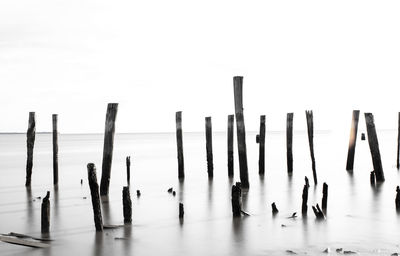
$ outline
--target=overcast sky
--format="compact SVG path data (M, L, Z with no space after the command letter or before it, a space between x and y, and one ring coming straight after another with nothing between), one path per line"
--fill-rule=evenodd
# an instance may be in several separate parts
M295 112L295 129L305 129L305 109L314 109L315 129L349 130L352 109L374 112L377 128L396 128L400 106L400 1L266 1L204 0L200 1L176 0L115 1L95 0L40 0L0 0L0 132L26 131L29 111L37 112L37 131L49 131L51 127L51 113L59 113L59 131L64 132L103 132L107 102L120 102L116 128L117 132L138 132L171 131L175 130L175 111L183 110L183 129L187 131L204 130L204 116L212 116L214 130L225 131L227 115L234 112L232 76L244 75L244 101L246 128L253 131L259 127L259 114L267 114L267 130L285 130L286 112Z

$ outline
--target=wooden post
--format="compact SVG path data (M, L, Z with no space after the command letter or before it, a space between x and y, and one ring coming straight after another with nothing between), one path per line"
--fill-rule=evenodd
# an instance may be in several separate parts
M353 110L352 117L352 121L350 133L349 143L347 160L346 169L347 171L353 170L354 162L355 149L356 145L357 137L358 126L359 116L360 111L358 110Z
M239 182L238 182L234 185L232 185L231 196L231 200L233 216L236 217L240 217L241 215L242 210L241 207L242 203L241 196L241 186Z
M212 142L212 128L211 117L206 117L205 120L206 138L206 144L207 162L207 166L208 176L209 178L213 178L213 161Z
M179 217L181 220L184 216L184 207L183 203L179 203Z
M400 189L398 185L396 188L396 196L395 200L396 210L399 211L400 209Z
M376 178L375 177L375 173L373 170L370 174L370 184L374 186L375 184Z
M234 159L233 142L234 134L233 127L234 119L234 115L228 115L228 126L227 135L228 161L228 177L233 177L234 175Z
M238 151L239 157L239 162L240 174L241 184L242 188L249 188L248 171L247 159L246 142L245 126L244 122L243 107L243 98L242 94L243 88L243 77L239 76L235 76L233 79L234 83L234 94L235 110L237 130Z
M130 186L130 167L131 165L130 156L127 156L126 159L127 175L127 185Z
M259 175L264 175L265 173L265 129L266 131L265 122L265 115L261 115L260 118L260 122L259 141Z
M129 186L125 186L124 188L123 186L123 193L122 191L123 197L123 209L124 223L131 223L132 221L132 202L131 200Z
M307 210L308 206L307 207L308 196L309 182L307 177L305 177L305 184L303 188L302 199L302 214L305 215L307 214Z
M293 113L287 113L286 128L286 136L287 156L287 170L289 174L292 174L293 172L293 152L292 148L293 136Z
M104 146L103 151L102 174L100 188L100 195L108 195L109 187L111 172L113 149L115 129L115 122L117 114L118 107L118 103L109 103L107 109L106 119L105 123Z
M312 206L312 209L317 219L320 220L325 219L325 216L323 212L317 203L316 207L314 206Z
M101 231L103 230L103 226L101 208L99 191L99 187L97 181L96 168L94 164L90 162L87 166L88 172L88 181L90 189L92 202L92 206L94 215L94 219L96 230L97 231Z
M274 202L271 204L272 210L273 215L276 215L279 211L276 206L275 202Z
M374 171L376 179L377 182L381 182L385 181L384 174L382 167L381 157L380 154L378 141L374 122L374 118L372 113L365 113L365 117L367 129L368 140L370 148L373 163Z
M36 127L35 122L35 112L29 112L29 120L27 134L27 152L26 173L26 181L25 186L30 187L31 185L31 180L33 164L33 153L35 138L35 131Z
M322 204L322 208L325 212L327 208L328 192L328 187L327 183L324 182L323 185L323 190L322 194L323 193Z
M313 125L313 113L311 109L310 111L306 111L307 126L309 143L311 159L312 161L312 167L314 183L316 186L317 182L317 177L315 161L314 153L313 136L313 130L314 132Z
M50 221L50 200L49 202L50 193L48 190L47 193L45 197L43 198L41 208L41 232L44 233L49 233Z
M400 158L399 160L400 156L400 111L398 114L398 131L397 146L397 165L396 163L397 169L400 169Z
M178 168L178 177L180 180L184 179L185 176L184 171L184 162L183 147L182 128L182 113L183 112L179 111L177 112L176 113L176 130L177 148Z
M53 130L52 134L53 148L53 183L54 185L58 185L58 128L57 124L58 120L58 116L57 114L53 114L52 117L52 124Z

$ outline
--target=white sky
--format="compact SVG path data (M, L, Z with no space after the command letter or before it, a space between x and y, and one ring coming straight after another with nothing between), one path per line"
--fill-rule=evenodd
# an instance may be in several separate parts
M204 116L213 116L213 129L223 131L226 127L226 115L234 112L232 76L244 75L244 100L246 129L258 130L260 114L267 114L267 130L285 130L286 111L295 111L295 129L305 129L305 109L314 109L315 129L349 130L352 108L374 112L377 128L396 128L400 101L400 1L265 1L228 1L150 0L140 1L68 0L62 1L0 0L0 132L26 131L29 111L37 112L37 131L49 131L51 127L51 113L59 113L59 131L64 132L103 132L106 107L107 102L120 102L116 132L175 131L175 111L183 110L183 127L185 131L204 130Z

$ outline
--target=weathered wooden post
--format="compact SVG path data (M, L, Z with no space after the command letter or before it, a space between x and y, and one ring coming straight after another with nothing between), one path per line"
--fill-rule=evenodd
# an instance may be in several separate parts
M322 194L323 193L322 204L322 208L325 212L327 210L327 206L328 194L328 187L327 183L324 182L323 185L323 190Z
M233 79L234 85L234 94L235 110L237 129L238 152L239 156L239 164L240 172L241 186L246 189L249 188L248 171L247 159L246 142L245 126L244 122L243 107L243 94L242 96L243 88L243 77L239 76L235 76Z
M29 187L30 185L31 187L31 180L33 164L33 153L35 138L35 132L36 128L35 121L35 112L29 112L29 118L27 134L27 152L26 173L26 181L25 186Z
M395 200L396 210L399 211L400 211L400 188L398 185L396 188L396 196Z
M183 203L179 203L179 217L181 220L184 216L184 207Z
M293 136L293 113L287 113L286 128L286 136L287 156L287 170L289 174L292 174L293 172L293 152L292 148Z
M397 163L396 165L398 170L400 167L400 111L398 114L398 131L397 146Z
M101 182L100 187L100 195L108 195L109 187L111 172L113 149L115 129L115 122L117 114L118 108L118 103L109 103L107 109L106 119L105 123L104 146L103 151L102 174Z
M317 182L317 177L315 161L314 153L313 136L314 131L313 126L313 113L311 109L310 111L306 111L307 126L309 143L311 159L312 161L312 167L314 183L316 186Z
M375 186L376 178L375 177L375 173L376 172L372 171L370 173L370 184L373 186Z
M41 208L41 233L49 233L50 223L50 200L49 202L50 193L48 190L47 193L45 197L43 198Z
M241 207L242 203L241 196L241 185L238 181L235 185L232 185L231 196L232 212L234 217L240 217L241 215L242 210Z
M355 149L356 145L357 137L358 126L359 116L360 111L358 110L353 110L352 117L352 121L350 133L349 143L347 160L346 169L347 171L353 170L354 162Z
M58 128L57 124L58 120L58 116L57 114L53 114L52 117L52 124L53 130L52 134L53 148L53 183L54 185L58 185Z
M131 165L130 156L127 156L126 159L127 175L127 185L130 186L130 167Z
M125 186L124 188L123 186L123 193L122 191L123 197L122 195L123 201L123 209L124 223L131 223L132 221L132 202L131 200L129 186Z
M312 206L312 209L317 219L320 220L325 219L325 216L323 212L317 203L315 208L315 206Z
M97 181L96 168L94 164L90 162L87 166L88 172L88 181L90 189L92 202L92 206L94 215L94 219L96 230L97 231L102 231L103 229L103 225L100 200L99 187Z
M308 196L309 182L307 177L305 177L305 184L303 188L302 199L302 214L305 215L307 214L308 205L307 207Z
M227 145L228 151L227 149L228 155L228 177L233 177L234 175L234 159L233 142L234 134L233 127L234 119L234 115L228 115L228 120L227 139Z
M265 173L265 129L266 131L265 122L265 115L261 115L260 118L260 122L259 141L259 175L264 175Z
M276 215L279 211L276 206L275 202L274 202L271 204L272 210L273 215Z
M211 117L206 117L205 120L206 138L206 144L207 162L207 166L208 176L209 178L213 178L213 161L212 142L212 128Z
M374 122L374 118L372 113L365 113L365 117L367 129L368 140L372 158L375 176L377 182L381 182L385 181L382 165L377 136Z
M176 130L177 148L178 168L178 177L180 180L184 179L185 176L184 171L184 162L183 147L182 128L182 113L183 112L179 111L177 112L176 113Z

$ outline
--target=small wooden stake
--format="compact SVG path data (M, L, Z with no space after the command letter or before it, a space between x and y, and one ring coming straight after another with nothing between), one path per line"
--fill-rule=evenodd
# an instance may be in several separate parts
M378 141L374 122L374 118L372 113L365 113L365 117L367 129L368 140L370 148L373 163L374 171L376 179L377 182L381 182L385 181L384 173L382 167L381 157L380 154Z
M105 125L104 144L103 152L102 173L100 188L100 195L108 195L109 187L111 172L113 149L115 129L115 122L117 114L118 108L118 103L109 103L107 109Z
M181 220L184 216L184 207L183 203L179 203L179 218L181 218Z
M53 147L53 183L54 185L58 185L58 128L57 126L58 116L57 114L53 114L52 117L52 123L53 131L52 135Z
M239 76L235 76L233 79L234 83L234 94L235 110L237 129L238 152L239 156L239 162L240 174L241 184L242 188L249 188L248 171L247 159L246 140L245 126L244 122L243 107L243 97L242 93L243 89L243 77Z
M353 110L352 117L352 121L350 133L349 143L347 161L346 166L346 170L351 171L349 170L353 170L354 162L355 149L356 145L357 137L358 126L359 116L360 111L358 110Z
M127 175L127 185L130 186L130 167L131 165L130 156L127 156L126 159Z
M323 193L322 204L322 208L325 212L327 208L328 192L328 187L327 183L324 182L323 185L323 190L322 194Z
M264 175L265 173L265 129L266 131L265 122L265 115L261 115L260 118L259 145L259 175Z
M376 181L375 174L375 173L373 170L370 174L370 184L374 186Z
M303 188L302 199L302 214L305 215L307 214L307 210L308 206L307 207L308 196L309 182L307 177L305 177L305 184Z
M233 127L234 119L234 115L228 115L228 120L227 139L227 145L228 151L227 149L228 157L228 177L233 177L234 175L234 157L233 144L234 132Z
M35 121L35 112L29 112L29 120L27 134L27 152L26 173L26 181L25 186L29 187L30 185L31 187L31 180L33 164L33 152L35 140L35 128L36 130Z
M43 198L41 208L41 232L44 233L49 233L50 223L50 200L49 202L50 193L48 190L47 193L45 197Z
M123 193L122 191L123 197L123 209L124 223L131 223L132 221L132 202L131 200L129 186L125 186L124 188L123 186Z
M242 203L241 196L241 185L238 181L235 185L232 185L231 196L231 200L233 216L236 217L240 217L241 215L242 210L241 207Z
M311 159L312 161L312 167L314 183L316 186L317 182L317 177L315 161L314 153L313 136L314 131L313 126L313 113L311 109L310 111L306 111L307 126L309 143Z
M276 206L275 202L274 202L271 204L272 210L273 215L276 215L279 211Z
M293 172L293 153L292 149L293 135L293 113L287 113L286 130L286 136L287 156L287 170L289 174L292 174Z
M209 178L213 178L213 161L212 142L212 128L211 117L206 117L205 120L206 139L206 144L207 162L207 166L208 176Z
M398 114L398 131L397 146L397 165L396 163L397 169L400 169L400 111Z
M101 208L99 189L99 186L97 182L96 168L94 164L90 162L87 166L88 172L88 181L91 193L92 205L94 215L94 219L96 230L97 231L101 231L103 230L103 226Z
M180 180L184 179L185 176L184 171L184 162L183 147L182 128L182 113L183 112L179 111L177 112L176 113L176 130L177 148L178 168L178 177Z

